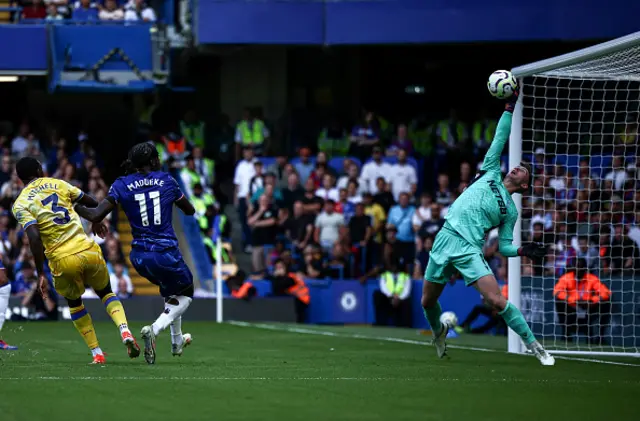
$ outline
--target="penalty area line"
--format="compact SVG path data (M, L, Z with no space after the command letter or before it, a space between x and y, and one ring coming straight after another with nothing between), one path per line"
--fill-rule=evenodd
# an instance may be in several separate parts
M352 339L364 339L424 346L431 344L426 341L422 341L384 336L375 336L346 333L340 333L331 331L303 328L273 325L273 324L243 322L239 321L229 321L225 323L235 326L244 327L251 327L266 330L322 336L336 337ZM640 367L640 364L629 363L596 359L555 355L555 359L560 359L574 361L621 366ZM453 345L448 343L447 347L453 349L495 353L506 353L503 351L487 348ZM528 354L513 354L515 355L532 356Z

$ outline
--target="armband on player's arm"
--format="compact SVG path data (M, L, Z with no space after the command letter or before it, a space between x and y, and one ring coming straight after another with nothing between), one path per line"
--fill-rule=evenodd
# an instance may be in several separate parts
M545 256L547 252L546 247L543 243L532 242L524 245L518 249L518 255L527 257L532 258L540 258Z

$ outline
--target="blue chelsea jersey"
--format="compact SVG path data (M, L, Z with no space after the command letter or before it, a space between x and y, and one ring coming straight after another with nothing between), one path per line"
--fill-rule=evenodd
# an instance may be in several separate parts
M133 238L132 247L149 251L158 251L178 247L178 242L172 226L172 216L173 204L184 195L175 179L169 173L158 171L145 174L141 173L136 173L118 178L111 187L108 194L115 202L121 205L129 221L132 231Z

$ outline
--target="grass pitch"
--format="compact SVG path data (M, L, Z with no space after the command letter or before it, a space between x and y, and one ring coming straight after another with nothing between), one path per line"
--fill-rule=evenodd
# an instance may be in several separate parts
M463 348L451 348L449 359L437 360L434 349L425 345L431 337L417 335L414 330L271 325L258 327L184 322L183 331L193 333L194 341L181 358L171 356L168 334L159 337L157 364L149 367L142 358L130 361L113 324L96 324L102 349L107 353L107 366L89 366L90 356L71 322L54 323L7 323L3 332L6 341L21 347L17 352L0 352L0 421L145 420L305 420L411 420L478 421L490 420L547 421L596 420L637 421L640 417L640 361L633 359L615 360L618 365L560 359L554 367L543 367L532 357L465 349L471 347L486 349L505 349L504 338L465 336L448 342ZM138 332L142 325L133 324L134 332Z

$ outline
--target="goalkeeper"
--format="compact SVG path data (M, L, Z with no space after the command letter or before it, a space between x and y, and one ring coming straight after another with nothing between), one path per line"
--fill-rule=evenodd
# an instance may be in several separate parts
M441 359L446 353L446 336L451 326L439 322L442 311L438 299L454 270L458 270L462 275L467 286L474 285L488 304L492 306L505 321L507 325L519 335L529 350L545 365L554 365L554 358L547 353L535 338L520 311L502 296L496 279L484 258L482 251L485 235L494 228L499 228L499 252L506 257L524 256L539 258L545 256L546 250L543 244L533 243L518 248L512 244L514 226L518 216L516 207L511 197L512 193L521 193L528 190L532 182L531 165L523 163L513 169L502 179L500 168L500 156L510 134L512 115L518 95L517 91L509 99L497 127L495 137L484 159L481 170L475 179L453 204L447 214L445 224L436 237L426 270L421 302L425 316L432 329L437 353Z

